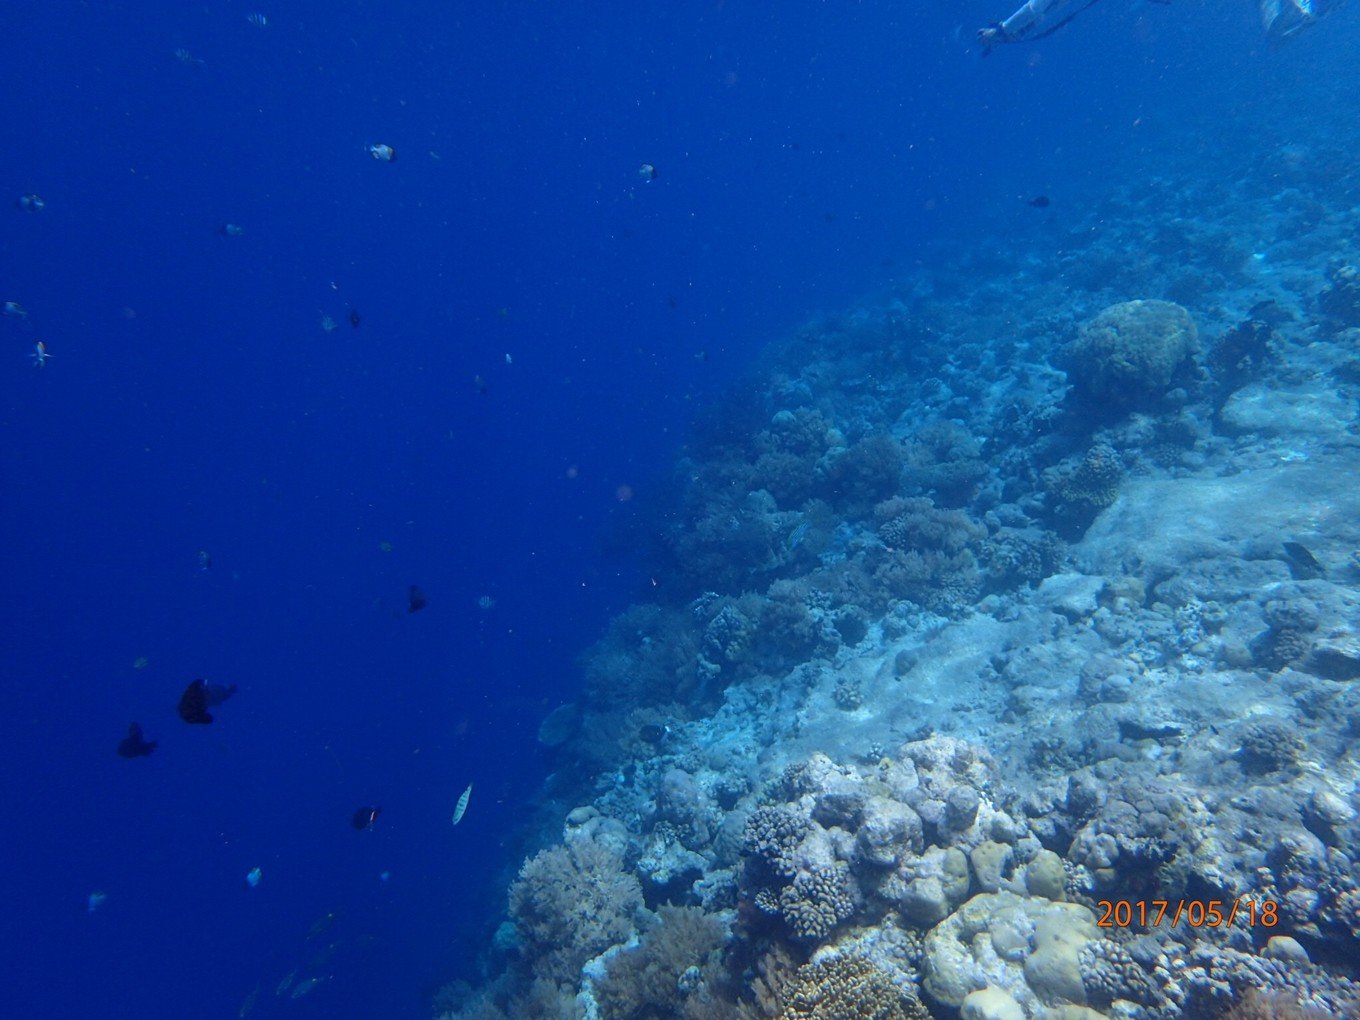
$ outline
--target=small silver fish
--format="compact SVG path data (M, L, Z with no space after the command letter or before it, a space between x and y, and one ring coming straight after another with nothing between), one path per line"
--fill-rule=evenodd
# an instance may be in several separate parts
M25 319L29 316L27 312L18 302L12 301L5 301L3 305L3 312L4 316L18 319Z
M204 61L202 59L195 57L185 48L181 47L174 50L174 55L179 62L186 65L203 65Z
M383 143L379 143L368 146L366 151L376 160L386 162L393 162L396 158L396 150L391 146Z
M264 28L268 26L268 19L264 14L256 12L246 15L247 22L259 28Z
M456 805L452 818L452 824L456 826L459 824L463 817L468 805L473 787L471 782L460 797Z
M261 984L257 982L257 984L243 1001L241 1006L238 1011L238 1019L243 1020L253 1011L261 989Z
M298 982L293 988L290 999L298 999L310 993L325 979L316 977L308 977Z

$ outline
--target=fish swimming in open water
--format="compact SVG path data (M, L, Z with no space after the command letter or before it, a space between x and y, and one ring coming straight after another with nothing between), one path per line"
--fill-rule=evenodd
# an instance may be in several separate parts
M212 723L214 717L206 710L209 704L206 684L203 679L197 678L186 687L178 703L177 710L181 719L188 723L203 725Z
M471 793L474 785L470 783L461 795L456 805L452 818L452 824L456 826L462 819L469 803Z
M133 721L129 726L127 736L118 744L117 751L118 755L129 759L149 755L157 748L158 741L146 741L139 723Z

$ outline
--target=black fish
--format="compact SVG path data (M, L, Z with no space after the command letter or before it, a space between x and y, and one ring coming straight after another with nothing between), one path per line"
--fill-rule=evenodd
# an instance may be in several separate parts
M426 607L427 601L425 594L418 586L413 584L408 587L408 613L415 613Z
M210 724L213 720L213 716L206 710L209 702L207 685L201 678L192 681L184 691L178 705L178 714L186 722L192 724Z
M1051 201L1047 195L1040 195L1030 199L1028 203L1031 207L1038 208L1047 208L1051 205Z
M352 818L352 825L357 830L362 831L371 827L383 809L376 806L365 806L356 810Z
M1276 326L1293 321L1295 317L1289 309L1281 306L1272 298L1256 302L1248 311L1248 318L1254 320L1261 320L1271 325Z
M660 744L668 733L668 728L657 724L645 724L640 728L639 735L645 742L653 744Z
M1306 580L1322 577L1325 573L1325 568L1316 558L1313 553L1302 544L1292 541L1286 541L1282 545L1291 574L1296 580Z
M351 308L349 312L349 322L353 328L357 328L361 322L361 316L357 309Z
M150 755L157 746L157 741L147 741L143 739L143 734L140 726L136 721L129 725L127 736L118 744L117 752L121 757L130 758Z

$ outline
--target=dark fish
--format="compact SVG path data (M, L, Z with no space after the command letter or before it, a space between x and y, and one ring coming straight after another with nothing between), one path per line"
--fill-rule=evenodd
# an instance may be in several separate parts
M1047 208L1051 206L1051 201L1047 195L1039 195L1030 199L1028 203L1031 207L1038 208Z
M349 322L353 328L357 328L362 321L360 313L355 309L351 308L349 312Z
M1134 742L1144 740L1165 740L1180 737L1184 732L1183 724L1170 720L1154 720L1124 719L1117 722L1120 739Z
M640 728L639 735L645 742L656 745L661 743L668 733L668 728L657 724L645 724Z
M426 607L427 601L425 594L418 586L413 584L408 587L408 613L415 613Z
M206 705L211 706L217 706L230 698L237 692L237 685L206 684L205 689Z
M365 806L356 810L352 818L352 826L357 830L362 831L371 827L381 812L381 807L373 806Z
M136 721L129 725L127 736L118 744L117 752L121 757L132 758L150 755L157 746L157 741L144 741L142 729Z
M1305 580L1319 578L1325 573L1325 569L1308 548L1297 542L1287 541L1282 544L1286 559L1293 577L1298 580Z
M210 724L213 720L213 716L206 710L209 703L207 688L205 682L200 678L192 681L184 691L178 705L178 714L186 722L192 724Z
M1265 299L1254 304L1248 311L1248 318L1252 320L1259 320L1273 326L1277 326L1294 320L1295 316L1289 309L1282 306L1272 299Z

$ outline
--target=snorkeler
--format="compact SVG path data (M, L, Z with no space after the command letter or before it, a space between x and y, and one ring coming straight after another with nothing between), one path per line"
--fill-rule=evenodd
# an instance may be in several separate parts
M1098 0L1027 0L1005 20L979 30L978 38L987 53L996 45L1033 40L1051 35L1074 19L1078 13L1094 5ZM1345 0L1257 0L1263 28L1270 37L1280 39L1290 37L1340 7ZM1169 4L1171 0L1156 0L1160 3Z

